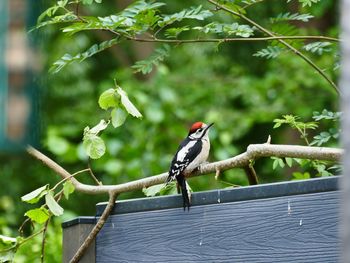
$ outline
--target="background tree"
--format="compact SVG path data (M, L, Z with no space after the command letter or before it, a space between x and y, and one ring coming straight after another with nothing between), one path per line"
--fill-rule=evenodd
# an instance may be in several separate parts
M179 39L184 40L265 37L257 28L238 17L221 10L209 3L198 9L202 1L171 2L159 7L161 14L178 14L181 10L199 10L187 16L199 16L178 21L152 34L158 39L170 40L170 43L146 42L125 40L78 63L82 57L73 59L78 54L92 55L96 49L89 49L95 45L119 36L108 30L93 30L78 32L73 35L62 34L58 29L65 27L67 32L73 33L76 18L86 20L90 16L106 17L119 12L128 5L129 1L106 1L102 3L82 1L79 6L75 4L58 9L56 14L41 21L49 21L60 15L67 15L67 8L75 15L74 20L43 28L32 33L38 38L45 58L45 67L59 72L41 77L41 107L43 142L44 148L62 165L72 171L81 170L90 165L98 179L107 184L116 184L159 173L167 170L173 153L190 123L197 120L216 123L211 135L212 145L211 161L224 159L242 152L250 143L264 143L270 133L274 143L304 144L298 132L290 129L274 130L272 121L284 114L294 114L310 122L314 111L321 112L325 108L335 112L338 106L337 95L332 85L312 67L276 40L272 41L220 41L180 44ZM294 1L269 3L262 1L239 1L238 9L229 1L219 1L221 5L251 18L257 23L282 36L309 35L325 35L337 38L338 33L337 2L324 0L320 1ZM2 195L1 232L10 236L20 224L29 205L23 205L15 210L11 207L18 203L19 197L42 185L56 183L55 177L51 171L27 156L3 156L1 184L7 186ZM83 148L82 136L85 126L95 126L101 118L109 119L109 113L99 108L98 99L102 92L114 87L113 78L125 90L144 117L142 121L129 117L121 129L106 129L101 136L106 143L106 152L100 159L89 162ZM304 53L335 83L337 78L338 44L331 40L285 39L288 44ZM194 191L249 184L242 170L230 170L221 175L221 180L216 180L212 177L199 177L190 180ZM63 201L66 212L62 219L79 215L94 214L94 203L105 199L101 197L84 198L78 193L73 200ZM273 161L265 160L257 164L258 175L261 183L291 179L294 170L272 170ZM48 262L60 261L51 244L60 242L60 236L49 231L60 232L59 221L54 219L54 228L49 228L46 254ZM30 249L40 253L41 237L37 242L22 247L17 256L19 262L28 260ZM141 190L123 194L119 198L128 198L144 196ZM334 124L330 120L321 125L322 130L329 130ZM145 25L151 21L151 13L143 17ZM338 145L336 140L328 140L325 145L332 146ZM145 31L138 37L153 40ZM88 176L80 176L82 182L91 182ZM65 1L53 1L52 5L63 5ZM86 24L82 21L75 30L79 31ZM66 53L72 54L67 61L61 58ZM26 181L18 174L22 174L25 166ZM320 132L310 130L310 138ZM225 29L219 25L231 25ZM43 11L49 7L42 4ZM308 171L314 176L318 172ZM165 25L160 24L157 29Z

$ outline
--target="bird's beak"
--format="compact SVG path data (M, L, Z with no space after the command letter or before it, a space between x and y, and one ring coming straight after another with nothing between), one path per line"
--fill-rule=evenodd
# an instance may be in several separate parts
M205 127L205 132L212 126L215 124L213 123L210 124Z

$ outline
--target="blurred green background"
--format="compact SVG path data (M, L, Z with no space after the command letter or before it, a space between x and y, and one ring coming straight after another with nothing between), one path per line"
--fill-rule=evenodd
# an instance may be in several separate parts
M40 70L31 73L29 81L37 90L34 97L37 120L35 131L39 141L41 150L47 154L72 173L87 167L87 160L83 152L81 140L84 127L96 125L101 118L108 117L99 107L97 101L99 95L105 90L112 87L115 78L144 116L142 120L129 117L124 125L117 129L107 129L102 136L107 145L107 152L100 160L90 162L95 174L104 184L117 184L165 172L179 143L187 134L187 129L193 121L215 122L210 135L212 146L210 161L221 160L243 152L249 144L266 142L268 135L272 135L272 143L303 144L298 134L288 128L273 130L273 120L284 114L295 114L310 122L313 111L321 111L326 108L335 112L338 108L338 97L329 85L308 65L290 52L281 55L275 59L268 60L251 56L258 50L267 46L265 42L242 42L221 44L217 51L214 43L178 45L171 50L170 56L149 75L134 74L130 67L137 61L148 57L157 46L151 43L139 43L127 42L109 49L81 63L73 63L57 74L47 74L49 66L65 53L75 54L90 47L94 43L108 39L110 35L104 32L88 32L69 37L60 34L57 27L50 27L27 34L38 56L31 57ZM1 152L0 173L0 234L16 236L18 228L24 220L24 212L33 207L20 201L21 196L49 182L51 186L59 180L58 176L39 162L23 152ZM106 201L106 196L88 196L75 192L68 201L63 200L62 205L65 209L65 215L55 220L48 233L47 262L60 262L61 222L79 215L94 215L96 202ZM302 10L317 16L309 24L295 24L303 34L338 36L338 1L325 0ZM216 181L212 175L190 179L189 183L194 191L222 188L229 186L226 182L243 186L249 184L243 170L235 169L223 173L220 181ZM301 8L297 3L287 4L283 1L274 1L251 8L250 15L260 22L281 12L292 11ZM261 183L289 180L292 174L288 169L272 170L272 160L258 160L255 167ZM36 242L25 245L16 257L15 262L34 262L40 253L40 237ZM311 55L314 61L336 80L338 72L332 70L337 50L321 55ZM110 14L113 9L118 10L130 1L110 1L97 5L90 6L88 11L101 16ZM46 1L27 1L26 11L28 16L27 29L34 24L37 15L48 6ZM170 13L201 2L200 1L165 1ZM142 190L121 194L120 199L143 197ZM78 179L87 183L93 183L87 175L81 174Z

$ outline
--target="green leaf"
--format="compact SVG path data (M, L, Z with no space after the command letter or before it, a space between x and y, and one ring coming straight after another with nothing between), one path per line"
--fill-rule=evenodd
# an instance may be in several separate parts
M273 164L273 170L275 170L277 168L278 164L278 160L276 159L274 159Z
M138 61L131 67L133 68L135 73L140 72L144 73L142 74L147 74L151 72L152 71L154 66L158 66L160 62L164 60L166 58L165 57L169 56L170 46L168 45L164 45L161 47L156 49L152 55L147 59L146 60Z
M40 208L38 208L30 210L25 213L25 216L29 217L31 220L40 224L42 224L46 222L49 218L50 215L48 210L46 208L42 207Z
M324 119L329 120L339 121L342 115L342 112L335 112L329 111L325 109L321 112L323 113L316 112L318 111L313 112L313 119L317 121Z
M291 180L301 180L310 179L310 174L308 172L302 173L298 172L294 172L293 175L293 179Z
M120 87L117 88L117 93L119 94L121 98L121 102L124 107L128 113L132 115L134 117L139 118L143 116L141 114L134 105L129 99L125 91Z
M109 123L109 120L107 123L103 118L97 125L90 129L86 129L85 127L84 132L94 135L96 135L108 127Z
M118 94L117 94L115 89L111 88L102 93L99 98L98 102L100 107L105 110L106 110L111 107L117 107L119 103Z
M53 191L49 191L45 196L45 198L46 204L53 215L58 216L62 215L64 210L56 201L54 198L54 194Z
M322 0L299 0L300 3L302 3L302 7L308 6L312 6L312 4L320 2Z
M124 110L120 108L116 108L112 110L111 115L111 119L113 127L116 128L122 125L125 121L127 117L128 113Z
M74 56L67 54L63 55L60 59L55 62L54 62L49 71L52 73L57 73L61 70L66 66L74 62L81 62L90 57L118 43L119 42L119 38L113 38L115 39L108 40L103 42L99 44L95 44L89 48L89 49L82 53L80 53Z
M50 134L49 132L47 140L47 146L49 150L53 153L57 155L64 155L69 149L69 142L64 138L55 134Z
M185 9L180 12L169 15L163 16L162 20L158 22L159 27L164 27L173 23L177 21L178 22L183 20L184 19L204 20L205 19L213 15L209 10L202 10L202 6L201 5L197 7L193 7L189 9Z
M49 184L47 184L43 186L21 197L21 200L28 203L32 204L36 203L47 193Z
M103 140L99 137L96 135L94 135L92 134L88 136L84 136L83 143L83 145L88 156L93 159L98 159L103 156L106 150L105 144Z
M303 47L303 49L312 53L315 53L319 55L322 55L323 53L332 51L332 49L328 47L332 45L332 43L328 42L314 42L309 44L308 44Z
M159 185L154 185L147 188L143 188L142 190L145 195L149 197L152 197L158 195L163 188L165 188L166 185L164 184L157 184Z
M183 33L182 32L188 31L191 29L187 26L182 26L184 27L176 27L170 28L165 31L165 36L169 38L177 38L179 34Z
M16 251L18 247L18 239L2 235L0 235L0 262L12 262Z
M275 58L279 56L283 50L283 49L277 46L268 46L268 47L257 52L252 55L254 56L263 58L272 59L270 58Z
M177 189L176 182L173 182L169 183L164 187L160 190L159 194L162 195L173 195L178 194ZM191 191L192 193L192 189L188 189Z
M254 33L254 28L253 28L248 25L241 25L237 23L227 24L213 22L211 23L206 25L202 27L198 26L193 28L194 30L198 30L206 34L210 33L214 33L226 36L234 35L244 37L249 37L253 35Z
M293 161L293 159L291 158L287 158L289 157L285 158L285 160L288 166L291 167L292 167Z
M299 21L308 22L309 20L310 19L315 17L307 13L305 14L294 13L292 14L288 12L286 13L282 13L280 14L276 17L275 18L271 18L271 22L274 23L274 22L287 21Z
M73 184L69 179L68 181L66 181L63 185L63 193L65 197L68 200L69 199L69 195L73 193L75 189L74 185Z
M38 21L36 25L31 29L30 28L29 33L33 31L49 25L58 24L62 23L73 22L77 20L77 16L72 12L69 12L63 15L57 15L52 18L49 20L41 22L46 15L45 12L38 18ZM56 6L53 8L57 8L57 6Z
M82 0L82 3L85 5L90 5L94 3L94 2L99 4L102 3L102 0Z
M10 237L2 235L0 235L0 250L1 250L7 249L12 247L17 244L17 239L15 238Z
M283 160L284 159L278 158L278 163L281 168L284 168L285 166L285 164Z

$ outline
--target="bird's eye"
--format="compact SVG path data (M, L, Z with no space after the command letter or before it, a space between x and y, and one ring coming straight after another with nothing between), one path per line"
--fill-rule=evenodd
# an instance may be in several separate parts
M203 131L202 130L202 128L200 128L196 131L199 132Z

